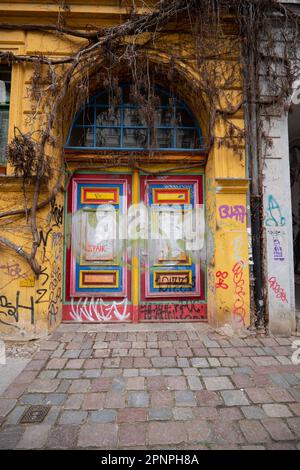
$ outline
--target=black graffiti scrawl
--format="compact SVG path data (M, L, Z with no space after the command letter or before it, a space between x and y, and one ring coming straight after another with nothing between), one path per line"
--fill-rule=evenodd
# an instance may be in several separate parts
M63 221L63 206L61 205L57 205L56 200L57 199L53 199L51 202L51 208L48 217L48 223L51 224L52 222L52 227L58 227L62 225Z
M7 325L11 326L15 326L13 322L7 321L11 319L16 323L19 323L20 311L25 310L30 312L31 324L34 325L34 300L32 296L30 298L30 305L24 305L20 300L20 291L17 290L15 300L14 302L9 301L5 295L0 295L0 322Z

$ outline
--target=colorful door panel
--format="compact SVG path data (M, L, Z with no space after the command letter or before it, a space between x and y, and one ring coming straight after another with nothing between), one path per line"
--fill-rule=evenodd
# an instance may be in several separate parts
M165 177L161 179L151 179L143 177L141 181L143 188L142 194L145 203L149 210L150 217L148 241L149 245L144 277L142 281L144 285L144 293L143 300L154 298L167 298L174 297L178 298L197 297L201 296L200 269L200 261L194 259L193 252L188 249L189 240L186 240L186 226L189 222L193 225L195 214L195 209L203 204L202 193L201 177Z
M131 212L132 192L132 177L128 175L101 175L81 174L72 178L69 189L68 210L71 215L71 242L66 251L66 267L65 300L63 307L63 320L68 321L105 322L124 321L197 321L206 319L205 288L205 273L198 255L204 242L203 176L168 176L153 178L140 175L140 204L137 211ZM145 209L146 219L145 239L142 244L136 243L132 230L133 224L142 225L140 216L136 222L136 213L141 214L140 206ZM132 254L139 260L139 266L132 267ZM197 209L200 210L200 227L199 222Z
M131 275L127 253L127 241L118 228L124 225L131 200L131 176L91 175L81 175L73 178L71 186L71 197L69 207L72 214L71 245L67 253L67 265L69 265L69 280L66 284L66 300L70 302L63 309L65 320L88 321L131 321L132 307L130 303L131 295Z
M148 248L141 275L141 304L139 310L139 321L186 320L202 320L206 318L204 271L201 266L199 253L203 247L204 233L203 176L165 176L158 178L141 177L141 197L148 208L149 224Z

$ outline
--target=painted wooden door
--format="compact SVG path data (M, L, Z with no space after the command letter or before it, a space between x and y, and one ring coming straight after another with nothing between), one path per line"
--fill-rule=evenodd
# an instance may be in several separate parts
M65 306L63 318L67 320L84 321L131 321L131 273L128 267L129 263L126 234L120 231L120 227L125 227L128 208L131 201L131 177L126 175L82 175L73 177L70 202L71 222L71 242L67 254L67 266L66 295L68 301Z
M139 321L168 321L200 320L206 318L206 313L204 275L204 268L201 264L201 254L204 247L204 216L203 193L203 176L164 176L159 178L141 177L141 197L147 209L148 217L148 237L147 250L142 253L141 280L141 300L139 308Z
M205 277L200 255L203 248L204 234L203 176L167 176L156 178L135 175L134 192L134 201L140 201L132 205L132 177L128 175L97 175L81 174L74 176L70 184L68 210L71 222L71 240L66 250L65 301L63 307L63 320L68 321L102 322L159 321L197 321L206 319L205 288Z

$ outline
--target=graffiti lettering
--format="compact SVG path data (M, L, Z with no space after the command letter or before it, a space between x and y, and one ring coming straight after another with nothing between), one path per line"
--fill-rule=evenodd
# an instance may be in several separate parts
M40 277L43 276L47 277L46 278L42 283L41 285L44 286L47 282L49 278L49 276L47 272L45 271L47 271L47 267L43 267L45 268L42 268L40 275Z
M234 264L232 269L233 275L233 281L235 289L235 300L234 304L233 311L234 318L238 320L239 323L245 324L246 309L245 308L245 293L244 288L245 282L243 278L244 272L244 261L240 261Z
M63 206L61 205L57 205L56 200L57 199L53 199L51 202L51 209L48 217L48 221L49 225L53 220L54 224L53 227L62 225L63 219Z
M58 247L60 248L61 246L63 234L59 232L52 232L51 236L52 238L52 249L54 249Z
M0 269L1 269L5 270L5 274L6 274L11 277L17 278L22 277L21 272L21 268L19 264L20 263L12 263L11 261L9 262L5 263L7 264L0 265Z
M5 295L0 296L0 314L1 314L8 318L10 317L14 318L16 324L19 320L19 310L21 309L25 310L29 310L31 314L31 324L34 324L34 301L32 295L30 298L30 305L24 305L20 303L20 291L16 291L16 297L15 304L9 301ZM0 322L6 324L11 324L0 319Z
M44 303L48 303L48 318L51 325L56 322L57 316L59 311L60 303L62 295L62 290L60 285L61 281L61 273L59 264L54 260L51 267L51 272L49 276L48 272L48 268L47 266L42 269L40 276L44 276L45 279L41 282L41 286L45 286L50 278L49 287L49 295L46 299L46 295L48 291L48 288L44 287L37 289L36 294L37 292L38 297L35 303L38 304Z
M49 289L50 290L49 297L48 315L50 324L55 323L58 314L62 291L60 285L61 280L61 276L60 267L56 261L52 262Z
M55 199L51 203L51 209L48 216L47 223L50 224L52 223L51 227L47 231L45 235L42 228L39 233L39 239L38 244L39 248L42 244L43 250L43 260L45 259L46 249L48 243L48 239L50 234L53 230L54 227L58 227L62 224L63 220L63 206L57 205ZM62 238L62 234L58 233L54 233L56 234L52 234L52 249L60 245L60 241Z
M201 304L197 301L186 301L179 304L175 304L165 303L161 304L145 303L140 305L140 314L141 320L146 320L150 321L154 320L158 321L167 320L195 320L206 319L206 304Z
M55 323L58 314L61 298L61 287L57 287L59 288L55 291L51 291L49 297L48 317L49 317L50 324Z
M234 219L238 222L244 223L246 215L246 211L245 206L241 205L235 205L231 206L227 205L223 205L219 207L219 214L221 219L231 219L236 218Z
M288 303L287 296L286 292L285 291L279 284L277 281L276 277L270 277L268 281L270 287L276 295L276 298L282 300L280 301Z
M47 293L47 289L37 289L37 291L36 291L38 296L40 296L36 299L35 303L37 304L40 303L44 303L49 301L47 300L42 300L46 294Z
M60 268L57 264L56 262L53 262L51 271L50 282L49 287L51 291L55 290L61 280L61 277Z
M225 280L228 276L228 272L226 271L223 272L219 271L216 274L217 279L218 277L218 281L215 285L216 288L228 289L229 286L226 284Z
M52 245L51 247L53 252L53 256L54 260L58 263L60 263L62 255L63 248L62 244L63 240L63 236L61 233L57 232L53 232L51 233L52 241Z
M105 302L100 298L93 299L93 297L90 299L86 298L77 300L71 299L71 312L70 314L72 318L77 321L96 321L103 322L107 321L116 320L123 321L129 318L130 314L127 310L127 299L118 302L113 300L111 303Z
M266 226L284 226L285 224L285 217L282 216L282 213L279 205L277 201L274 197L274 196L270 195L268 198L268 202L267 215L265 222Z
M15 305L14 307L13 304L6 299L8 298L4 295L3 295L1 296L0 297L0 314L2 314L9 317L13 317L14 318L17 323L18 321L18 311Z
M46 237L44 234L43 230L40 230L39 235L38 246L39 248L42 244L43 250L43 262L45 259L46 253L46 249L48 241L49 234L51 233L53 229L51 227L46 233Z

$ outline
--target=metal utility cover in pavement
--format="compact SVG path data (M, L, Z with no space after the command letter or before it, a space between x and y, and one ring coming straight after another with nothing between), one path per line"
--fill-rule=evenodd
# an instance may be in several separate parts
M51 407L50 406L38 405L31 405L23 414L19 422L20 424L31 423L41 423L44 419L48 413Z

